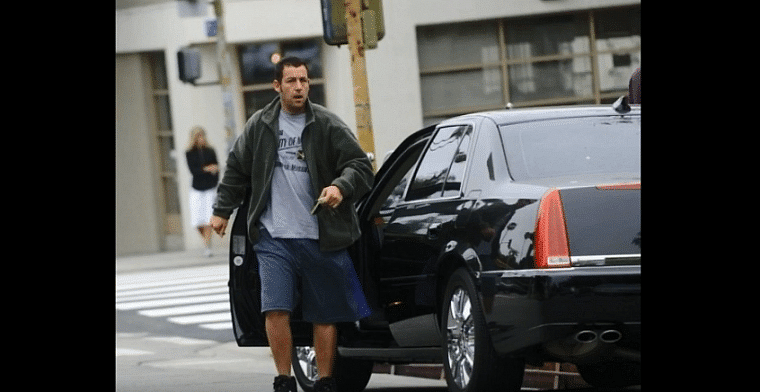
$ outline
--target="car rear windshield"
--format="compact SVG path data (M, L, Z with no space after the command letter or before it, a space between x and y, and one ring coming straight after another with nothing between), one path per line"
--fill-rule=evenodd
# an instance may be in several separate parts
M623 117L595 117L573 118L530 122L506 125L500 127L506 150L510 173L515 181L565 176L592 174L607 174L624 173L640 176L641 152L640 134L641 130L640 116Z

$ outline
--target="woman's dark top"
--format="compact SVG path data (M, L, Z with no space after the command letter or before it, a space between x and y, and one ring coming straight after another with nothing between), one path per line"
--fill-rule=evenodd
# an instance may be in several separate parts
M186 157L188 165L193 177L192 182L192 187L197 190L207 190L213 188L217 185L219 178L218 173L211 173L203 171L203 167L212 164L218 164L214 150L207 147L198 148L196 147L186 152Z

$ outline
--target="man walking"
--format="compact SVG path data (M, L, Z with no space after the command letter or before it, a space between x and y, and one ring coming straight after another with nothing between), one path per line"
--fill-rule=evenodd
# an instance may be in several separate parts
M242 203L247 187L251 188L247 220L249 235L257 255L261 280L261 299L267 336L278 374L274 384L276 392L296 392L295 380L291 375L292 337L290 327L290 315L295 306L298 277L302 283L302 306L304 320L312 322L319 379L315 384L315 391L335 391L332 370L337 340L336 322L352 322L371 314L346 248L358 239L360 233L354 202L370 189L374 176L370 162L346 124L322 106L309 102L308 66L300 59L288 56L277 64L273 86L280 96L251 117L229 153L225 171L219 187L211 225L220 236L224 236L231 212ZM311 212L317 198L322 206L318 213Z

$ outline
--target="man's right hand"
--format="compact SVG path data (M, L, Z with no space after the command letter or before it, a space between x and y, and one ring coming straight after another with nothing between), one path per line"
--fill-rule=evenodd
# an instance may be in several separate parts
M228 225L228 219L223 218L218 216L212 215L211 219L210 224L212 228L219 236L223 238L226 233L227 223Z

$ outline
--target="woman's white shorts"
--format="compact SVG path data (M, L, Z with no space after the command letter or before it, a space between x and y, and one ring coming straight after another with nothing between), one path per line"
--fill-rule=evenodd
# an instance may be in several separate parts
M216 187L206 190L200 191L190 187L190 200L189 204L191 216L191 221L194 227L205 226L209 225L210 220L213 213L213 206L216 196Z

